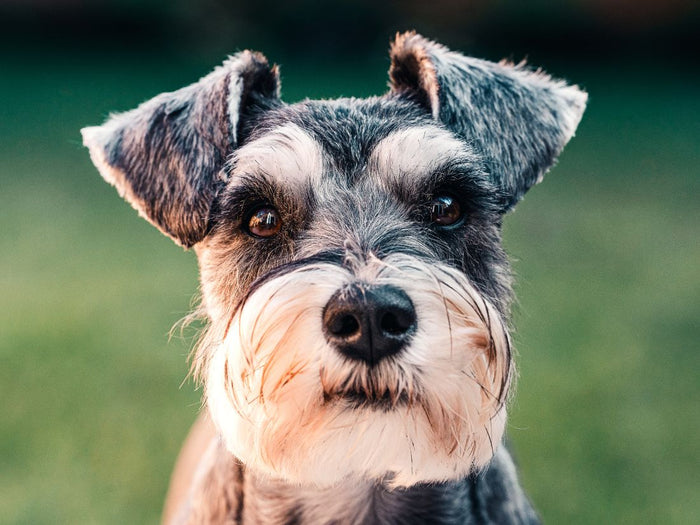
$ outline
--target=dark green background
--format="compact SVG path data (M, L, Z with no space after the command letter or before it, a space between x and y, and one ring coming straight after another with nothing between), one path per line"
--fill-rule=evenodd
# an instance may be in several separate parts
M282 66L284 99L379 94L386 89L387 44L395 31L414 28L455 48L487 58L524 58L584 87L590 94L589 108L574 139L543 184L533 190L506 221L505 237L518 279L515 319L520 375L508 429L527 490L547 523L694 523L700 515L698 329L700 314L699 172L700 88L697 34L698 8L689 2L618 1L518 2L284 2L93 2L8 2L0 4L0 493L0 523L156 523L175 455L199 407L199 394L185 378L192 333L168 337L169 328L188 312L197 288L196 261L146 223L101 180L80 143L79 128L101 122L110 111L125 110L154 95L193 82L237 49L258 48Z

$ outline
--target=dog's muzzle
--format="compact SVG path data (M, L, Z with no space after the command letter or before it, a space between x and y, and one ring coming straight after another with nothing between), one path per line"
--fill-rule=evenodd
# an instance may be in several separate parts
M363 361L372 367L381 360L397 354L407 345L417 328L416 315L412 301L404 291L396 287L388 285L378 286L365 286L361 284L354 284L337 291L328 302L323 311L323 331L327 341L342 354L350 359Z
M331 485L354 474L369 479L389 479L397 486L459 478L488 463L503 435L506 416L506 399L512 370L507 330L497 309L473 287L466 275L451 267L396 253L383 259L371 258L354 268L327 262L305 262L270 274L256 285L234 313L223 335L211 346L205 385L208 409L229 451L250 467L293 482Z

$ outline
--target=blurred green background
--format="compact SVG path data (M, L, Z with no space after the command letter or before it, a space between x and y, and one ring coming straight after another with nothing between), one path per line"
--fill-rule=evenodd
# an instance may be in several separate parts
M151 96L193 82L237 49L258 48L282 67L284 99L380 94L385 90L388 42L395 31L413 28L454 48L489 59L525 59L586 88L590 95L589 109L559 164L506 220L505 238L517 275L516 338L521 372L508 430L526 488L547 523L696 523L700 514L700 357L698 321L700 314L700 153L699 4L685 0L505 1L274 2L162 1L2 0L0 4L0 523L155 523L158 519L172 464L200 404L198 391L185 379L191 336L168 338L169 328L187 313L197 289L196 261L140 218L99 176L80 143L79 128L101 122L110 111L127 110Z

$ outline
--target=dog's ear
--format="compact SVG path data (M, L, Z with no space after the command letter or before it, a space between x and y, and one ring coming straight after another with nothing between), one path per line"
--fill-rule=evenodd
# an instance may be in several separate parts
M83 143L89 148L92 161L106 180L149 221L181 245L189 247L200 241L207 231L210 210L218 187L225 181L224 165L237 144L241 118L254 104L265 106L279 99L279 81L277 68L269 66L264 56L246 50L230 58L222 65L196 83L171 93L164 93L142 104L134 110L113 116L102 126L83 128Z
M391 47L390 88L393 93L410 97L425 107L433 117L476 148L483 157L492 182L502 191L503 211L510 209L530 187L540 181L546 171L552 166L560 152L573 135L585 109L587 95L576 86L568 86L563 82L554 80L540 71L531 71L520 65L490 62L473 58L454 52L415 33L409 32L397 36Z

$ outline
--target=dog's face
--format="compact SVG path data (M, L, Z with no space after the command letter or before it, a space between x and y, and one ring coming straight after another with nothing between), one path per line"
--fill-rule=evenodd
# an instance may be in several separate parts
M249 467L296 482L330 484L352 474L402 485L458 478L487 463L501 439L506 419L505 403L513 372L506 322L510 292L509 268L500 244L501 217L547 169L573 133L586 103L584 93L524 69L466 58L413 34L398 37L392 48L391 91L384 97L284 104L277 98L278 76L258 54L242 53L193 86L162 96L85 133L85 141L103 175L156 226L185 246L194 246L199 258L204 306L211 323L193 362L204 381L207 406L229 449Z
M505 418L504 401L510 377L510 350L500 307L508 277L498 240L499 213L495 212L494 190L483 176L483 169L471 147L409 105L379 100L360 102L343 100L330 103L312 102L276 110L265 116L262 128L237 150L211 233L197 246L206 306L213 320L213 342L199 358L205 360L207 403L232 452L249 464L289 478L326 483L353 472L380 478L390 474L400 484L457 476L489 460L502 435Z

